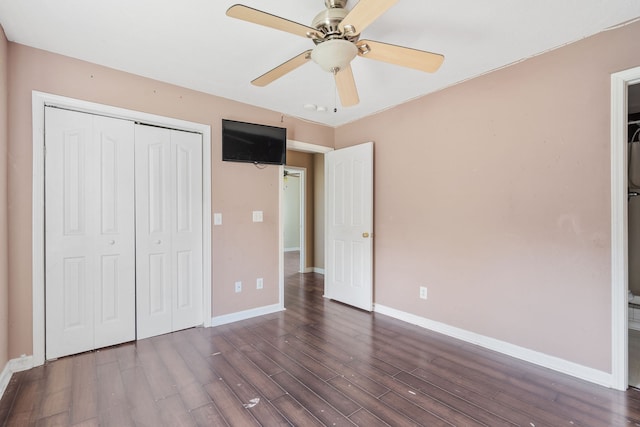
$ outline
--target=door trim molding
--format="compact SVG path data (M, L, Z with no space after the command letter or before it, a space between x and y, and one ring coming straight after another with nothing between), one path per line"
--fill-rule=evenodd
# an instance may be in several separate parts
M627 146L628 85L640 83L640 66L631 69L611 74L611 83L611 194L611 299L612 309L611 356L612 360L611 371L612 387L619 390L627 390L628 384L628 241L627 160Z
M329 152L334 151L334 148L324 146L305 142L289 139L286 142L287 150L310 153L315 154L325 154Z
M211 127L207 125L116 107L60 96L37 91L32 91L33 164L32 179L32 288L33 332L33 366L43 365L45 358L45 307L44 284L45 275L44 262L44 118L45 106L55 106L83 112L95 114L198 133L202 134L203 152L203 245L203 323L205 327L211 326L211 286L212 282L211 265Z

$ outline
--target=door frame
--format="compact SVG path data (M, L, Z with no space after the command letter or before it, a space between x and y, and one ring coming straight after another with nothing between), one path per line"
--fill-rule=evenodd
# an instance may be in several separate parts
M284 177L284 170L287 165L280 165L279 170L279 221L278 219L279 229L278 233L279 239L279 306L284 310L284 241L283 237L284 225L284 217L283 213L284 197L283 193ZM305 142L288 139L286 144L287 150L289 150L323 155L334 150L334 148ZM325 190L325 202L327 196ZM326 230L324 238L326 238Z
M44 118L45 106L53 106L83 112L139 122L186 131L200 133L202 137L203 175L203 209L203 323L205 327L211 326L211 284L212 279L211 258L211 126L192 122L70 98L37 91L32 91L33 154L32 189L32 299L33 321L33 367L45 364L45 281L44 232L45 207L44 200Z
M298 208L299 212L299 220L300 224L299 231L300 234L298 243L300 256L299 265L299 273L307 273L305 264L306 264L306 209L306 168L285 165L284 170L290 170L300 174L299 179L299 204ZM283 182L284 180L284 173L283 175Z
M628 86L640 83L640 66L631 69L611 74L611 278L612 292L611 296L612 310L612 331L611 352L612 356L611 377L612 387L619 390L626 390L628 386L628 204L627 195L628 187L627 152Z

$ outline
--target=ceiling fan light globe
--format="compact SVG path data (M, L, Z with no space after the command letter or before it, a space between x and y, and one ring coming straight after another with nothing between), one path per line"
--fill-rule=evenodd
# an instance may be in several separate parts
M346 40L336 39L332 39L323 42L317 45L313 50L310 57L324 70L331 73L335 73L338 70L346 68L357 54L358 53L358 49L354 43Z

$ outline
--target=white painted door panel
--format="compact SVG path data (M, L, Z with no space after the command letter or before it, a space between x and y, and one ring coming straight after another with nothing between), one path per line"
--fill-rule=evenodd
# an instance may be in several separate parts
M137 339L163 334L171 331L171 245L170 195L172 191L169 187L173 181L171 174L170 134L166 129L149 126L136 125L135 130L136 180L136 250L137 268L136 272L137 294Z
M95 193L99 207L99 245L100 249L99 274L94 302L95 334L95 348L100 348L135 339L135 252L134 189L131 183L134 177L133 138L132 122L99 116L94 116L94 142L99 140L100 160L96 172L100 178ZM116 126L120 133L115 132Z
M201 135L149 126L136 125L136 196L137 320L137 335L139 339L162 334L202 324L202 160Z
M373 143L369 142L355 146L333 151L325 155L325 172L327 201L326 214L327 239L326 244L325 275L325 296L330 298L368 311L372 311L373 297L372 266L373 232Z
M171 137L175 175L175 223L172 238L172 251L174 255L175 286L173 296L173 330L178 330L202 324L203 320L202 305L203 262L202 239L202 139L200 134L171 130Z
M45 275L46 327L46 358L49 359L128 341L135 339L135 278L133 196L133 123L126 121L47 107L45 115L46 142L45 181L46 214L45 219L45 247L46 269Z

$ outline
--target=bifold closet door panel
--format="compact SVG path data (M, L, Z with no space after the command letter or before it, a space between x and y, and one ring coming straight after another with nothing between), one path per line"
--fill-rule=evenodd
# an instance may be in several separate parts
M174 191L174 174L171 165L171 148L170 131L163 128L141 125L135 125L135 155L136 223L136 258L137 262L136 275L137 297L137 338L141 339L166 333L172 331L172 273L171 236L172 222L171 195Z
M46 358L50 359L129 341L135 339L135 269L134 190L131 184L134 178L133 141L134 133L133 122L48 107L45 111L45 198L46 202L45 223L45 250Z
M202 207L202 138L201 134L172 130L171 135L173 168L175 172L175 219L172 240L172 248L175 285L173 291L173 319L172 330L178 330L202 324L203 320L203 294Z
M202 252L202 143L200 134L142 125L136 125L136 202L137 316L137 335L140 339L203 324L202 295L203 267Z

